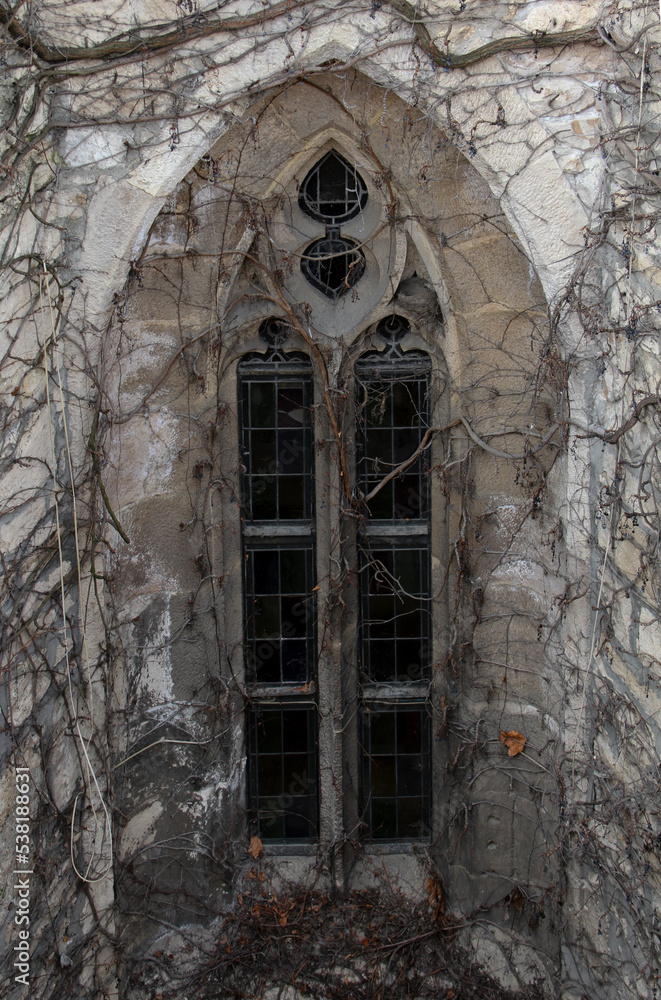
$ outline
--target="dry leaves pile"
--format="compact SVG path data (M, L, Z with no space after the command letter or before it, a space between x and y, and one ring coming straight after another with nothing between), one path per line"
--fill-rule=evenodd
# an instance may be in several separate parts
M248 873L238 896L238 903L227 913L218 932L214 952L195 975L178 975L176 963L169 966L160 955L158 971L163 978L159 991L165 1000L179 1000L183 994L190 1000L214 1000L221 997L254 997L289 988L312 1000L383 1000L387 998L433 998L437 1000L542 1000L542 993L532 986L524 995L501 988L457 943L457 932L462 923L447 911L444 888L438 875L432 873L426 883L427 902L418 904L388 887L336 895L295 884L275 886L266 874L264 861L259 861ZM254 837L248 851L253 857L263 854L263 845Z

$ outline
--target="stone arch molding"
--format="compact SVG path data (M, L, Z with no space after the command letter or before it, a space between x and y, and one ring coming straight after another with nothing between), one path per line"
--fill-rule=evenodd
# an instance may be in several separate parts
M172 700L192 709L197 691L217 669L220 647L241 662L241 628L236 611L240 604L238 507L228 489L191 521L191 486L208 475L237 479L238 397L235 361L246 352L264 350L257 332L270 307L253 303L235 318L217 298L218 272L209 262L218 252L217 238L230 228L219 191L196 173L183 174L204 152L221 161L222 151L240 141L220 133L214 143L192 144L186 157L177 149L177 173L172 165L168 183L181 179L181 187L151 230L143 264L144 288L133 282L121 325L116 323L109 336L127 336L132 345L131 378L113 381L129 418L112 426L108 436L107 490L133 544L131 550L118 548L112 563L113 603L120 621L136 622L149 643L128 643L141 651L125 663L130 683L118 682L117 691L133 686L155 711L169 712ZM513 243L492 190L468 160L447 143L439 155L438 177L428 185L420 183L423 126L392 141L393 179L401 212L395 226L405 251L395 270L395 289L366 303L369 312L344 330L344 343L316 321L315 342L333 353L328 370L348 372L358 354L379 346L374 328L393 308L412 323L407 349L423 350L433 357L438 424L462 407L479 433L492 434L496 414L523 425L530 420L526 377L537 356L531 347L533 333L538 344L547 328L544 297L524 255ZM273 99L270 124L261 121L263 152L246 143L236 187L247 200L272 196L264 210L287 227L286 210L275 203L281 191L292 201L298 181L333 141L347 154L351 145L362 173L359 133L343 136L341 127L322 127L312 112L300 130L300 145L294 147L296 112L305 102L294 90ZM134 386L153 385L160 344L164 351L179 337L178 318L164 295L159 306L158 292L166 281L168 252L187 273L191 314L210 303L200 324L207 330L218 315L224 315L222 365L202 360L195 373L208 373L191 394L188 373L172 374L172 384L152 413L131 395ZM206 616L196 639L195 670L189 669L190 645L178 642L178 624L197 585L193 555L201 538L213 538L217 560L209 579L222 570L224 596L217 601L222 647ZM218 815L231 816L243 783L218 789L194 818L199 830L211 829ZM521 603L551 600L554 582L522 583L514 568L510 578L495 583L507 602L514 592ZM445 511L439 490L434 531L436 593L446 571ZM242 206L232 218L230 255L262 239L259 224L251 232ZM162 203L162 196L142 192L152 207L133 223L134 242L124 241L131 259L142 249L142 232ZM226 748L220 774L240 775L245 762L240 725ZM546 693L509 692L509 700L519 699L522 712L535 721L549 712ZM459 856L449 877L467 913L478 903L460 876L471 860ZM238 304L253 280L237 267L225 279L224 300ZM502 471L497 486L499 508L510 517L519 491L513 476ZM362 78L353 94L369 94L370 119L378 119L383 101L372 77ZM478 482L491 483L493 457L484 454L476 461ZM441 228L465 240L463 254L448 243L448 258L441 250ZM333 514L319 514L318 537L330 538L337 522ZM474 691L461 702L466 713L491 711ZM171 772L164 768L162 784L152 794L171 803ZM319 481L333 485L334 465L319 457ZM169 814L155 817L156 840L171 834ZM217 402L222 399L224 416L217 438L207 438L202 429L219 426ZM440 809L446 819L457 812L449 788ZM187 830L188 803L177 798L178 824ZM126 816L145 808L142 801L128 799L121 807ZM513 859L504 876L515 883L521 878ZM189 206L197 225L192 237L184 218ZM444 308L444 324L431 306L434 294ZM522 400L515 414L507 399L508 391ZM439 601L437 628L444 629L445 611ZM472 381L476 390L472 402L463 388ZM381 151L387 139L373 135L373 145ZM497 517L489 528L495 538L501 528ZM439 814L439 839L448 827ZM341 816L333 814L336 832L342 828ZM470 377L462 380L462 354ZM546 875L540 871L533 876L541 885ZM407 107L397 99L396 116ZM402 877L415 884L413 872Z
M217 105L220 95L236 96L220 110L208 111L181 135L177 146L171 150L168 135L169 121L162 122L160 141L139 150L140 160L118 177L115 171L125 144L125 128L91 128L81 139L81 129L72 130L60 142L65 161L74 166L113 165L114 182L98 185L88 211L83 245L74 266L93 293L85 299L86 320L98 329L105 328L113 296L124 283L131 261L139 256L153 222L166 199L189 170L215 144L237 118L250 116L251 95L286 82L272 67L287 65L291 55L280 37L257 48L236 42L234 60L224 48L225 67L216 67L203 74L194 96L201 106ZM548 302L557 298L572 271L573 256L582 248L582 230L588 221L585 209L554 157L547 134L517 92L518 73L504 78L501 64L493 58L480 63L480 88L497 90L510 118L520 124L508 127L507 144L496 137L471 152L473 166L489 186L540 279ZM418 111L440 128L447 126L447 100L452 99L452 114L465 134L469 134L479 103L465 70L441 73L430 67L420 69L420 60L414 56L410 29L391 30L391 44L383 50L364 54L366 40L385 19L383 13L357 13L351 24L317 26L307 34L304 52L295 54L299 62L315 70L336 62L353 67L374 84L408 101L417 88L425 97L415 99ZM521 142L512 142L518 130Z

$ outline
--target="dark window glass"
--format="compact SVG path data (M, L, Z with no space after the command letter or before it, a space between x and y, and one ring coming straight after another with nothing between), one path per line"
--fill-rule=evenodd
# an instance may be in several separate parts
M428 383L426 377L395 380L380 380L358 383L358 402L360 417L358 480L361 491L367 496L388 474L411 458L416 452L429 425L428 414ZM405 467L398 476L384 485L368 503L370 517L381 520L406 520L424 518L427 513L427 480L428 466L427 453L425 452Z
M310 706L271 705L248 709L250 817L251 833L257 834L264 840L308 841L316 837L318 821L316 728L316 710Z
M429 458L426 450L417 455L430 424L429 385L430 359L426 352L402 349L402 343L411 330L408 319L393 314L378 322L376 333L385 343L384 350L368 350L355 364L358 414L357 443L357 485L366 499L373 490L378 490L366 503L366 519L359 548L361 673L365 702L363 710L362 783L363 814L368 834L373 840L419 839L430 835L430 724L420 700L424 685L429 681L432 652L428 480ZM382 483L399 468L398 475Z
M311 284L330 298L335 299L347 293L357 282L365 271L365 259L363 254L353 241L338 237L334 238L327 237L315 241L306 248L301 264L303 274Z
M306 684L314 678L316 659L315 627L312 378L309 357L282 350L291 330L276 317L263 322L259 332L269 348L265 354L251 353L240 362L241 440L244 471L242 482L244 508L243 551L243 584L245 611L244 656L246 682L251 688L252 707L247 710L248 796L251 832L267 840L307 841L318 835L317 775L317 719ZM272 696L275 687L289 698L286 704L265 705L260 699Z
M418 839L429 836L430 801L430 745L429 720L426 710L420 705L384 707L366 706L363 714L362 779L363 813L369 836L375 840Z
M361 592L362 596L361 637L363 674L366 679L377 683L418 681L429 675L430 627L429 553L427 548L414 548L393 543L388 546L364 547L361 552Z
M328 225L336 226L353 218L363 209L367 201L367 189L361 176L341 155L334 151L330 151L308 173L301 186L299 197L299 207L309 216Z
M313 460L312 445L312 392L311 379L307 377L293 378L275 375L271 377L245 377L241 382L243 401L243 427L244 501L252 520L297 520L311 517Z
M246 571L245 588L247 633L245 647L248 678L252 683L271 684L302 684L314 676L314 651L315 619L313 551L311 547L299 548L270 547L266 548L247 548L245 555Z

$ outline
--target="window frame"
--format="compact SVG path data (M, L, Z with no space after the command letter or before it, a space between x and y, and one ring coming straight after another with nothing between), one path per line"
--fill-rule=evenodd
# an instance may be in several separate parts
M310 812L314 812L314 834L309 837L267 837L262 821L261 806L253 799L278 799L284 831L291 815L287 799L302 798L290 788L272 796L261 794L257 774L260 764L255 719L263 712L307 712L308 737L311 725L318 730L316 607L316 571L314 424L314 376L310 357L304 352L282 351L288 330L275 318L261 324L260 335L267 348L264 352L248 352L238 359L236 373L238 446L241 457L239 500L241 508L241 582L243 618L241 650L244 694L244 739L246 754L246 785L245 800L248 831L267 840L271 846L289 849L309 846L318 840L320 803L318 772L318 737L314 746L315 774L308 779L312 801ZM253 479L261 475L276 482L276 496L280 497L280 459L280 386L301 384L303 438L302 517L255 518ZM305 598L312 598L311 622L306 623L305 642L311 655L304 678L284 680L282 652L284 641L282 567L282 553L293 551L306 551L305 577L312 585ZM248 584L253 578L250 571L259 552L278 552L278 591L272 595L279 600L279 637L258 637L269 649L280 643L280 680L260 678L249 666L249 644L258 640L254 633L256 596L256 589ZM274 470L255 474L252 463L253 433L257 426L252 419L253 385L273 385ZM281 754L281 769L284 776L286 751L283 742ZM279 516L281 508L278 498L275 505Z
M429 502L429 471L425 472L428 451L422 452L415 463L399 475L409 478L409 469L417 467L418 497L417 516L413 508L398 507L395 476L388 511L382 509L375 514L368 508L375 477L370 474L370 460L378 467L378 461L369 458L375 428L381 428L381 438L387 439L391 462L385 463L379 482L407 459L396 456L396 439L400 426L395 417L397 387L409 383L416 386L415 419L400 428L410 431L412 454L419 448L431 423L432 360L428 352L414 349L403 350L402 344L412 332L410 322L402 316L392 313L376 325L378 348L361 353L354 362L354 390L356 398L356 487L364 497L365 517L357 533L360 597L358 615L360 626L360 647L358 659L358 693L361 717L358 740L359 764L359 819L363 839L374 844L398 845L431 840L431 795L427 797L418 835L379 838L371 825L373 790L366 787L366 773L372 773L372 764L366 760L371 751L364 741L366 715L380 704L382 712L405 713L408 705L426 705L432 681L433 632L431 569L432 514ZM394 582L397 553L420 551L419 574L426 582L425 593L420 594L420 659L427 659L418 678L404 680L399 674L399 651L396 614L390 628L396 665L393 677L374 678L371 674L372 630L375 620L371 618L372 580L370 552L392 552ZM432 759L428 749L422 785L430 790L432 779ZM375 399L369 387L386 388L376 414L378 419L371 419ZM425 744L429 749L431 717L427 716ZM388 591L387 571L378 570L374 576L383 575L386 595ZM400 801L396 787L393 796L397 815ZM396 603L397 590L392 586L393 599ZM382 640L376 639L377 651ZM378 516L390 512L391 517Z

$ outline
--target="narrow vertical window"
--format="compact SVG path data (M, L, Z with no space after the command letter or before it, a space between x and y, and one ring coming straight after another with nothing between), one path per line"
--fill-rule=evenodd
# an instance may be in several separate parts
M282 370L282 361L278 370L268 371L268 366L253 363L256 370L250 373L247 362L241 367L246 373L242 383L243 406L243 446L245 506L250 517L256 521L299 521L311 518L312 504L312 473L311 378L301 373L296 378L291 371Z
M266 840L292 842L314 839L318 826L317 757L317 711L313 697L316 675L316 628L313 469L312 372L308 356L282 351L288 328L273 319L264 324L260 332L269 347L264 354L249 354L239 364L239 389L241 418L243 527L244 657L247 693L248 801L251 832Z
M302 684L312 679L315 654L314 648L313 551L312 546L291 548L271 542L266 549L246 545L245 560L246 629L245 656L248 682L254 684Z
M370 351L356 362L358 425L357 485L364 498L366 516L359 535L360 581L360 632L362 703L362 814L368 836L374 840L407 840L428 837L430 816L430 775L429 720L425 706L431 658L430 526L427 481L428 473L425 436L429 426L429 386L430 358L422 351L402 351L401 342L409 331L409 322L395 315L381 322L376 330L387 344L382 352Z

